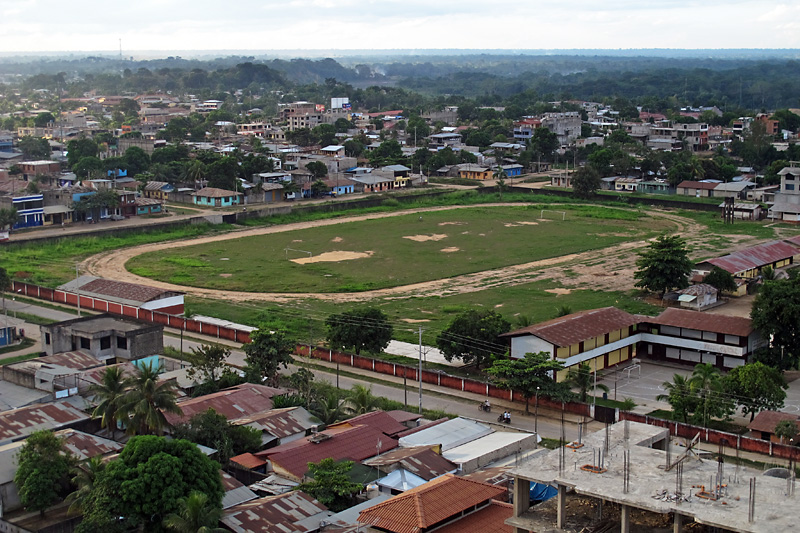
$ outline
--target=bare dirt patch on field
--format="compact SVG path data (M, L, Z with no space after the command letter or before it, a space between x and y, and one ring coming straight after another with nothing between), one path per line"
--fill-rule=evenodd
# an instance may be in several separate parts
M418 319L402 318L401 321L404 322L412 324L430 322L430 320L428 319Z
M223 274L219 274L219 276L224 278L228 278L232 277L232 274L228 273L221 273Z
M440 250L441 252L446 253L452 253L460 251L460 248L456 247L448 247Z
M432 234L430 235L422 235L404 236L403 238L418 242L439 241L443 239L447 238L447 234Z
M332 239L331 238L331 242L336 243L342 242L344 239L338 236Z
M447 222L442 222L438 223L438 226L446 226L450 225L457 226L466 225L466 223L465 222L451 221L445 221Z
M303 258L292 259L291 261L298 264L305 264L323 262L337 262L365 258L369 257L374 253L371 251L362 252L344 251L335 251L331 252L325 252L315 256Z
M552 289L546 289L545 292L558 295L566 295L571 294L572 290L573 289L559 288L554 288Z

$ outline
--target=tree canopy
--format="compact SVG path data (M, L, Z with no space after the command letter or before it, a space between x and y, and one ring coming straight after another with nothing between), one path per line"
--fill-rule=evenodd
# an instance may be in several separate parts
M437 336L436 344L447 360L460 359L466 364L474 364L479 367L490 361L492 356L502 354L505 350L504 344L497 338L510 330L511 324L501 315L493 310L478 311L473 309L460 314Z
M326 458L317 463L308 463L307 481L297 486L297 490L301 490L309 494L333 511L338 512L348 508L354 494L364 489L362 484L351 481L349 474L353 466L353 461L342 461L338 462L331 458Z
M173 436L191 441L217 450L219 462L223 465L227 465L229 459L233 456L248 452L257 452L262 446L261 431L248 426L231 424L225 416L210 408L205 412L194 415L187 423L176 426L173 431Z
M640 253L636 264L638 269L633 276L638 280L634 286L640 287L653 292L657 292L662 299L668 290L687 288L688 284L688 278L693 268L693 264L689 258L685 240L676 235L669 235L663 234L649 245L647 249Z
M196 348L192 348L192 353L190 357L191 366L186 373L190 379L200 378L202 383L211 382L216 382L226 365L226 360L231 355L231 350L224 346L217 344L204 344Z
M352 349L358 355L362 350L374 353L379 353L387 347L392 338L393 328L387 317L380 309L373 307L364 307L338 314L330 315L326 320L327 338L331 346L340 349Z
M587 199L592 197L599 188L601 183L600 174L591 166L584 166L575 171L571 179L573 194L579 198Z
M486 371L496 379L499 386L522 393L526 400L526 413L529 413L529 399L535 396L537 392L544 396L560 399L566 399L570 396L569 388L563 383L556 382L552 376L563 368L562 362L555 360L546 352L526 353L523 359L512 358L496 360Z
M285 333L280 330L272 331L267 327L262 326L250 334L250 343L244 344L242 348L246 355L245 362L245 374L250 381L261 383L266 380L271 383L277 383L278 370L282 367L286 368L291 362L296 343L286 337Z
M751 314L753 328L759 331L765 339L771 339L770 344L756 354L757 358L767 364L783 370L796 367L800 358L800 304L800 276L792 279L765 281L762 285L752 307Z
M712 286L717 289L721 293L726 292L731 293L736 291L737 287L734 277L727 271L715 266L713 266L710 272L704 277L703 282Z
M14 482L18 489L21 503L27 510L38 511L42 514L49 507L65 494L68 486L71 469L76 464L76 460L69 451L64 448L63 441L54 435L52 431L42 430L31 434L22 446L17 457L17 470L14 476Z
M725 390L742 410L744 415L750 415L751 422L757 413L763 410L779 410L783 408L788 386L780 371L764 364L760 360L756 362L737 367L731 370L724 379Z

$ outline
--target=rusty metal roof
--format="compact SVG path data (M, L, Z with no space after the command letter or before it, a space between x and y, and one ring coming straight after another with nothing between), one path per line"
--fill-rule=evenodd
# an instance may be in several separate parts
M358 521L394 533L415 533L430 527L473 507L505 494L507 489L447 474L420 486L412 489L361 512Z
M774 434L776 426L779 422L786 420L793 421L800 432L800 418L795 414L773 411L760 411L755 417L753 421L748 424L747 429Z
M527 335L532 335L540 338L558 347L565 347L634 325L640 321L637 317L614 307L605 308L583 311L557 318L504 334L505 337L515 337Z
M247 452L242 454L231 457L230 461L235 463L247 469L253 469L258 468L265 465L267 461L265 459L258 457L251 453Z
M398 444L397 440L386 435L374 427L361 425L362 426L333 428L296 441L256 453L256 456L266 458L271 461L276 472L284 471L296 479L301 479L307 471L309 462L316 463L326 458L332 458L336 460L349 460L360 462L370 457L377 455L383 451L396 448Z
M429 481L446 473L455 471L457 466L434 451L431 447L421 446L422 447L402 448L396 449L364 462L363 465L379 467L401 467L425 480ZM383 469L392 470L393 468Z
M64 352L32 359L8 365L8 368L27 374L34 374L38 369L49 368L53 369L57 367L78 371L105 366L102 362L90 355L80 352Z
M791 258L800 252L797 247L782 241L774 241L755 246L717 258L707 260L701 263L709 263L733 274L763 267L779 261Z
M299 533L318 530L318 523L316 528L312 529L298 523L317 516L322 520L328 515L326 507L302 491L293 491L284 494L256 499L233 507L224 513L221 522L232 531L239 533L247 533L263 531L273 533Z
M180 415L165 413L168 422L173 425L187 421L194 415L211 409L231 420L239 419L272 409L272 396L283 394L285 390L257 384L245 383L219 392L182 401L178 404L184 414Z
M85 295L95 295L104 297L143 303L181 293L148 286L97 278L82 284L79 288L80 292Z
M311 419L310 413L301 407L288 407L290 408L275 409L236 420L236 425L246 425L268 433L280 439L301 433L303 434L316 425Z
M396 436L397 434L407 430L408 428L398 422L388 413L384 411L372 411L352 418L342 422L328 426L332 428L347 426L354 427L360 425L366 425L374 428L389 436Z
M701 189L702 190L711 190L715 189L718 183L714 183L694 181L687 180L682 182L678 184L677 188Z
M63 440L65 448L80 460L85 460L97 456L104 456L108 454L119 452L124 446L118 442L93 435L72 429L65 429L54 432L55 435Z
M0 413L0 444L21 439L38 430L52 430L64 428L89 419L89 415L66 402L55 402L44 404L36 404Z
M646 319L649 323L688 329L746 337L753 332L752 323L749 318L729 316L675 308L668 308L656 317Z

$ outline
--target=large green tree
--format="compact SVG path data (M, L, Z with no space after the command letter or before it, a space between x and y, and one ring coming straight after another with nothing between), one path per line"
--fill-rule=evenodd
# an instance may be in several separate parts
M355 494L363 489L363 485L353 482L350 478L349 474L353 466L353 461L342 461L338 462L331 458L326 458L317 463L308 463L307 481L297 486L295 490L301 490L309 494L333 511L337 512L348 508Z
M595 193L600 187L601 181L600 174L591 166L584 166L574 172L571 179L573 193L577 198L587 199L593 197Z
M374 353L379 353L387 347L393 335L393 328L386 315L380 310L374 307L365 307L329 316L326 320L327 338L331 346L338 349L353 349L357 355L363 350Z
M194 443L180 439L169 440L154 436L137 436L130 439L117 459L110 462L103 472L99 473L92 490L84 505L84 520L76 531L80 532L133 530L137 528L142 531L163 531L162 524L165 518L181 509L180 501L196 491L205 494L211 507L221 510L221 502L224 491L219 470L219 465L202 453Z
M277 385L277 378L280 367L286 368L291 362L296 343L286 337L285 333L281 330L271 331L268 327L262 326L250 334L250 342L242 346L246 355L245 362L245 373L249 381L261 383L265 380Z
M14 482L18 489L21 503L26 509L40 512L43 516L46 509L52 505L65 493L68 486L70 471L77 462L69 451L65 449L63 441L54 435L52 431L46 430L33 432L26 440L17 456L17 470L14 476Z
M191 365L187 372L188 378L193 379L200 378L201 383L216 382L226 367L226 361L231 353L230 349L219 344L212 343L208 345L204 344L196 348L192 348L191 355L189 358Z
M783 376L779 370L758 361L732 369L724 379L724 390L736 403L741 408L744 415L750 415L751 422L757 413L763 410L779 410L783 408L788 386Z
M713 266L711 271L704 277L703 282L712 286L717 289L721 293L726 292L731 293L736 291L737 287L734 277L727 271L715 266Z
M6 230L10 231L18 219L18 213L15 207L9 208L0 208L0 231Z
M194 490L188 497L181 498L178 503L178 510L165 518L163 523L167 530L177 533L227 533L227 529L217 527L221 516L221 508L213 504L207 494Z
M511 326L509 322L501 315L493 310L484 310L480 311L472 309L460 314L437 336L436 344L447 360L460 359L466 364L474 364L479 368L491 360L492 356L499 355L505 351L505 345L499 340L499 335L508 332Z
M522 359L513 358L496 360L486 371L495 378L499 386L522 393L526 400L525 412L529 414L529 400L538 394L559 399L566 399L569 395L569 389L565 384L555 382L554 375L563 368L562 362L555 360L546 352L526 353Z
M50 146L47 140L43 138L28 136L22 136L17 143L17 146L23 154L24 160L39 159L46 159L50 158L51 152Z
M661 299L667 291L674 289L680 289L688 287L688 278L693 268L693 264L689 258L685 240L678 236L665 234L654 240L647 249L640 253L636 264L638 268L633 277L638 280L634 286L658 293Z
M766 339L770 339L769 346L757 353L757 357L767 364L783 370L796 367L800 358L800 294L800 277L781 280L765 281L761 287L756 297L751 311L752 325Z
M173 431L173 436L218 450L218 460L222 465L226 465L231 457L242 453L258 451L262 446L261 432L257 429L244 425L235 425L230 423L225 416L218 413L212 408L206 411L195 415L185 424L177 425Z

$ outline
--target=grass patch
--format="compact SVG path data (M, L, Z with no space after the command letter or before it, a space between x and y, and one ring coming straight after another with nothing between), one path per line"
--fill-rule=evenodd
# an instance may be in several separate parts
M451 177L429 177L428 182L434 184L439 184L456 185L477 187L483 184L479 181L461 178Z
M39 325L47 325L52 324L59 321L42 317L37 315L26 313L19 312L16 314L17 318L21 319L30 324Z
M546 438L542 438L541 442L538 443L540 447L552 450L556 449L566 444L566 441L562 441L559 439Z
M129 261L128 268L134 273L186 285L223 290L262 292L360 292L434 280L597 249L655 234L637 211L613 209L597 206L573 206L567 212L567 220L539 221L540 209L525 206L497 207L477 207L424 213L421 221L417 214L333 225L266 235L233 239L208 245L199 245L141 255ZM367 254L357 259L303 264L292 262L309 257L305 252L311 252L315 258L325 253L350 252ZM255 276L253 272L270 272L268 276ZM598 227L597 219L603 220L602 228Z
M15 345L7 346L0 348L0 354L10 353L28 348L34 345L36 343L32 339L25 337L20 343ZM3 361L2 364L8 364L8 361ZM23 356L18 357L27 357L27 355ZM18 358L11 358L12 360Z

